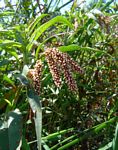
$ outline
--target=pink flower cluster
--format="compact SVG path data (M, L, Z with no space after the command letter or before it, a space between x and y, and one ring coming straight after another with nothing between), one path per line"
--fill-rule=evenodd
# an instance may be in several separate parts
M53 78L54 82L57 87L61 86L61 72L63 72L65 79L66 82L70 90L77 92L78 91L77 84L75 80L72 75L72 72L77 72L81 74L83 73L83 71L79 65L66 53L64 53L60 52L57 48L53 47L55 48L47 48L45 52L45 54L49 68Z
M41 76L42 68L42 64L40 60L38 60L35 65L34 68L35 69L30 69L27 75L27 77L31 78L33 82L33 84L35 91L38 95L40 94L41 82Z

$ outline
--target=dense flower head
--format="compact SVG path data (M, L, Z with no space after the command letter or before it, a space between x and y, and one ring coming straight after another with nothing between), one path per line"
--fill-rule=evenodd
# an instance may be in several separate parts
M47 48L45 52L45 54L49 68L55 83L58 87L61 86L61 81L60 72L63 72L65 80L70 90L77 92L78 91L76 82L72 75L72 73L73 71L78 72L81 74L83 73L83 71L79 65L66 53L64 53L60 52L57 48L53 47L55 48Z
M61 85L61 81L60 78L61 80L60 73L59 71L60 71L58 67L57 62L55 62L53 58L52 51L48 51L48 49L45 54L48 64L49 68L54 80L55 85L58 87Z
M51 73L55 84L58 88L59 87L62 85L61 74L63 73L65 80L68 86L71 91L78 92L77 84L75 78L74 80L72 72L77 72L81 74L83 73L83 71L79 65L78 64L78 63L73 60L67 53L63 53L58 50L58 48L54 48L56 47L52 48L47 48L45 52L45 56ZM39 95L40 93L41 82L41 78L42 64L40 60L38 60L35 65L34 68L35 69L30 69L27 75L28 77L32 79L34 88L37 94Z
M27 75L28 77L32 79L33 83L33 88L34 86L35 92L39 95L40 94L41 80L41 74L42 68L42 64L40 60L38 60L35 65L34 68L35 69L30 69Z

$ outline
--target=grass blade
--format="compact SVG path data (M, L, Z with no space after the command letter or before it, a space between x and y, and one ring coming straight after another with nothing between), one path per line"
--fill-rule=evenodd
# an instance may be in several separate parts
M112 143L113 150L118 150L118 125L117 123L115 134L115 136Z
M73 29L73 26L71 24L65 17L61 16L58 16L45 23L35 30L30 39L30 42L27 48L28 48L29 51L31 49L33 45L33 41L36 41L41 35L43 33L51 26L56 24L54 23L63 23L67 25L71 28Z
M118 119L118 117L115 117L111 119L96 126L94 126L94 127L83 132L83 135L78 138L77 138L74 140L60 147L58 150L62 150L67 149L74 145L75 145L83 140L88 138L90 135L94 135L98 134L101 130L107 127L114 122L116 122Z

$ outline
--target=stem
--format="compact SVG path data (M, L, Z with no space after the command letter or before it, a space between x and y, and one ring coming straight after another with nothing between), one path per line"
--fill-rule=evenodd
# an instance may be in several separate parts
M117 121L118 119L118 117L115 117L113 118L108 121L102 123L98 125L93 127L94 128L88 129L86 130L84 135L78 138L77 138L74 140L66 144L58 149L59 150L63 150L68 148L80 142L85 139L86 139L90 136L97 134L98 134L98 131L99 133L102 129L107 127L112 124L112 123Z
M70 3L74 1L72 0L70 0L70 1L64 4L55 10L56 11L58 11Z
M58 146L63 144L68 141L73 139L73 138L77 137L77 134L73 135L67 138L59 143L58 143L52 147L51 146L50 150L57 149Z
M70 129L59 131L57 132L49 135L45 137L42 137L42 140L49 140L55 138L60 135L70 132L71 132L75 129L73 128L68 128Z

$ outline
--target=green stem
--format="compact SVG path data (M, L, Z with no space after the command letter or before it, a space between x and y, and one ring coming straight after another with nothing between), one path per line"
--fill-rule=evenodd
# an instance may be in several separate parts
M57 149L59 150L63 150L68 148L80 142L84 139L87 139L89 136L94 135L95 135L99 132L104 128L108 127L110 125L114 122L118 121L118 117L115 117L113 118L108 121L102 123L98 125L93 127L93 128L86 130L84 135L78 138L77 138L74 140L70 142L59 148Z
M60 135L70 132L74 130L74 128L68 128L70 129L60 131L49 135L45 137L42 137L42 140L49 140L55 138Z
M70 1L61 6L54 11L58 11L70 3L74 1L72 0L70 0Z
M57 149L58 146L63 144L68 141L73 139L73 138L77 137L77 133L76 135L73 135L67 138L59 143L58 143L49 149L52 150Z

